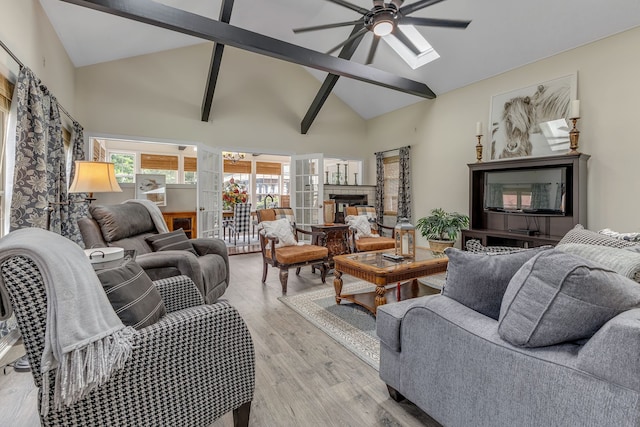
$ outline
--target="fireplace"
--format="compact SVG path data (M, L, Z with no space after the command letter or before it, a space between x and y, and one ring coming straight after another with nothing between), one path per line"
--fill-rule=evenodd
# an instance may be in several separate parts
M329 194L329 199L334 200L336 203L335 222L340 223L344 223L344 212L346 206L368 205L368 196L365 194Z

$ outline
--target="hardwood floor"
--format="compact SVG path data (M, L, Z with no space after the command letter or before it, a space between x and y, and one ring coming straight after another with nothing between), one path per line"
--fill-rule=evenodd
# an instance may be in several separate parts
M377 371L276 299L282 294L277 271L270 267L266 285L261 284L262 259L260 254L249 254L230 257L231 273L231 284L224 297L239 310L251 331L256 351L256 390L251 410L250 425L258 427L339 426L376 426L393 427L438 426L440 425L411 403L397 403L389 397L384 383L380 380ZM12 372L0 376L0 426L39 426L36 408L36 391L30 374ZM310 267L305 267L298 277L293 270L289 277L288 294L292 295L325 286L332 286L332 275L327 276L327 284L322 285L319 274L312 274ZM215 422L211 427L230 427L234 425L230 412ZM347 282L349 277L343 276Z

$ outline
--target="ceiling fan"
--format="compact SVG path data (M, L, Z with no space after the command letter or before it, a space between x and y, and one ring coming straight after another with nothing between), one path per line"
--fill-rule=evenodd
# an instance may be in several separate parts
M421 51L397 26L402 25L432 26L450 28L465 29L472 21L442 19L415 17L407 16L417 11L445 0L420 0L402 7L404 0L391 0L388 4L381 0L373 0L373 8L369 10L344 0L326 0L355 11L363 15L359 20L321 25L294 29L293 33L297 33L327 29L353 25L362 27L348 38L327 52L329 54L361 37L370 30L374 36L366 61L367 65L372 63L376 52L380 37L392 34L402 43L408 47L415 55L420 55Z

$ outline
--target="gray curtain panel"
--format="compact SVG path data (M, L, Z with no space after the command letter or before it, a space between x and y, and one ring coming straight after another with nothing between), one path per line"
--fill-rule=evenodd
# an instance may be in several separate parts
M42 88L45 94L45 111L48 111L48 120L47 151L48 199L50 203L49 209L50 213L50 223L49 230L62 235L62 221L68 217L67 192L66 163L59 106L55 97L49 94L46 88ZM47 100L49 101L48 110L46 104Z
M47 213L49 198L49 193L47 161L47 136L49 129L48 123L49 111L45 112L45 95L40 87L39 81L28 68L22 67L15 89L17 93L16 158L14 173L13 192L11 206L10 231L22 228L30 227L47 228Z
M384 206L384 155L381 151L377 153L375 153L376 157L376 201L375 205L376 215L377 220L381 223L383 222Z
M535 209L545 208L549 208L550 204L550 193L551 183L533 183L532 186L531 207Z
M75 242L82 247L84 247L84 243L78 226L77 221L88 216L88 205L86 201L87 193L68 193L69 206L66 206L66 216L62 223L62 235ZM74 121L71 137L71 151L72 163L70 166L70 172L69 177L71 183L75 174L75 160L85 160L83 127L78 123Z
M486 203L486 207L497 208L504 208L503 196L503 192L504 184L488 184L487 186Z
M397 219L407 218L411 223L412 219L411 174L410 161L410 146L406 146L399 149L399 176L398 199Z

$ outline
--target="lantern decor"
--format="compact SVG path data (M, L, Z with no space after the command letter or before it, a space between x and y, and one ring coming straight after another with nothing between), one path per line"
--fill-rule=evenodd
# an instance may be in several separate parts
M325 200L323 203L323 212L324 224L327 225L333 225L335 220L335 207L336 205L335 200Z
M415 231L415 227L409 222L407 218L400 218L394 229L395 231L395 254L407 258L414 258L416 250Z

